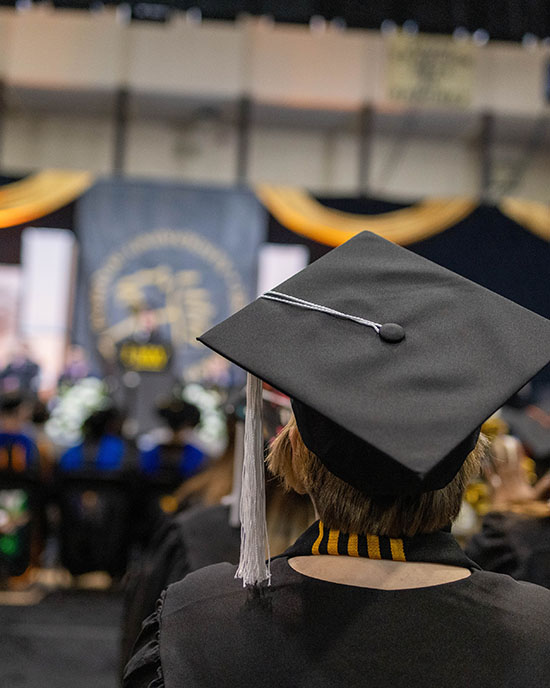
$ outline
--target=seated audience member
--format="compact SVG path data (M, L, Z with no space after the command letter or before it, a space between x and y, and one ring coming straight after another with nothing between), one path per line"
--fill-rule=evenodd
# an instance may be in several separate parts
M115 471L121 469L125 451L125 445L122 435L123 416L115 407L107 407L93 412L84 422L82 429L83 441L65 451L61 457L58 470L62 473L87 469L99 472Z
M32 435L37 448L40 461L40 467L41 475L44 481L48 482L53 478L53 474L56 466L56 451L54 443L48 435L45 429L45 425L49 418L49 414L48 409L45 403L39 400L35 400L32 410L31 423L32 421Z
M523 406L514 406L508 403L502 410L502 415L510 429L510 433L519 439L528 454L535 461L536 475L541 476L550 469L550 388L542 391L539 397L532 396Z
M175 508L172 493L186 480L206 467L207 459L206 454L194 443L193 430L200 421L200 412L196 406L177 398L169 398L157 406L157 413L164 423L164 427L153 430L138 441L139 457L140 486L137 499L136 540L142 547L146 547L154 535L162 526L164 520L164 512L173 512Z
M347 686L526 688L545 688L550 674L550 591L482 570L463 553L447 528L458 513L466 484L478 467L485 442L478 429L486 418L549 361L550 322L406 250L364 231L200 337L200 341L249 371L246 439L241 508L243 536L239 569L227 563L199 569L167 589L155 613L146 622L125 675L125 687L200 686L326 687ZM271 448L269 465L288 487L310 496L320 518L281 556L265 561L266 550L260 410L260 377L291 397L294 416Z
M122 633L122 660L124 665L128 660L144 619L154 612L157 600L165 588L194 570L223 561L237 563L239 558L240 524L230 524L230 506L226 502L233 488L235 437L235 422L232 417L228 421L228 447L223 456L208 468L182 484L173 496L185 510L175 516L166 520L158 529L138 565L129 575L126 586ZM314 519L314 511L310 500L303 495L283 491L278 482L271 477L266 484L267 521L272 553L281 554Z
M169 508L162 509L155 500L156 511L151 515L152 505L142 502L141 506L147 511L148 538L142 554L135 559L129 571L125 586L121 641L121 654L122 670L128 660L144 619L154 611L158 598L167 585L180 579L190 570L185 543L190 513L191 533L198 530L192 527L195 521L194 513L201 514L204 509L207 513L199 532L210 522L217 524L208 538L200 540L198 551L208 564L238 559L239 535L229 524L226 507L220 506L221 500L232 491L233 470L234 424L228 423L228 446L222 457L207 468L182 483L173 494L163 496Z
M140 471L148 476L153 476L168 483L174 483L174 488L180 483L182 479L189 478L203 468L206 457L202 450L195 445L191 436L191 431L200 423L200 412L196 406L180 399L172 399L158 406L157 413L167 426L168 433L158 442L149 447L143 445L140 454Z
M0 578L22 575L31 566L38 565L43 543L43 515L44 495L39 453L36 444L30 436L28 423L31 413L31 405L20 393L10 393L0 397Z
M58 387L60 388L73 386L74 384L90 375L90 367L86 352L83 348L77 345L72 345L67 351L64 368L58 380Z
M29 433L29 423L31 416L31 405L25 397L17 393L3 395L0 399L0 470L7 469L8 465L12 471L17 473L33 471L39 472L38 450Z
M132 540L134 517L134 482L131 472L131 458L121 436L122 416L114 407L93 412L83 425L83 441L65 452L60 460L56 488L61 517L60 530L60 561L74 576L95 571L105 571L115 578L121 577L125 572Z
M495 439L491 446L491 460L485 466L485 474L492 491L490 512L483 518L481 531L472 537L466 548L466 554L485 570L507 574L516 579L531 582L550 588L550 481L550 474L546 474L534 486L528 481L527 473L522 464L524 453L520 442L511 436L503 436Z
M7 393L34 394L38 391L40 379L40 367L31 357L31 353L30 348L27 342L22 341L17 343L12 355L11 359L7 365L0 373L0 391Z

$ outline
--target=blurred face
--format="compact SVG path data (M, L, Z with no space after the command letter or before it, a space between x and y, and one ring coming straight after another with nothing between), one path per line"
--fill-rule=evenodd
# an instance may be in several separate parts
M12 411L2 414L1 419L2 424L7 431L12 432L17 432L21 430L26 423L30 420L32 411L30 405L26 403L23 403Z
M155 312L151 310L140 311L139 317L139 321L141 329L147 332L153 332L157 326L157 320Z

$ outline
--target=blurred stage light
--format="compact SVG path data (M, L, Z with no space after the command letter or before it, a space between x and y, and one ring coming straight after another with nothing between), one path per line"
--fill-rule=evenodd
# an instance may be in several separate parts
M131 6L127 3L123 3L116 6L116 20L122 24L129 24L131 20L132 10Z
M315 34L321 34L325 32L327 24L325 18L320 15L312 15L309 21L309 27L311 32Z
M15 5L15 9L19 12L23 12L31 9L32 7L32 0L16 0Z
M187 10L186 15L186 21L193 25L200 25L202 22L202 10L198 7L192 7Z
M486 45L489 41L490 37L488 32L484 29L478 29L472 33L472 37L474 44L481 47Z
M522 46L529 50L535 50L538 46L539 41L538 37L534 34L530 32L526 32L522 39Z
M334 17L334 18L330 20L329 24L330 28L336 31L345 31L347 27L347 24L345 20L341 17Z
M460 42L467 42L470 38L470 33L464 26L458 26L453 32L452 36L455 41Z
M384 34L392 34L396 33L398 28L396 22L390 19L386 19L381 22L380 31Z
M164 23L170 19L172 12L172 8L165 4L149 2L140 2L132 5L132 20L144 21L159 22Z
M418 23L411 19L407 19L403 24L403 31L411 35L415 35L418 34L419 28Z

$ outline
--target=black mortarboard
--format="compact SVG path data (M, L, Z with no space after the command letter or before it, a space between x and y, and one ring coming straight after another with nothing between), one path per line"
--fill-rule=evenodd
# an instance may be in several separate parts
M299 430L306 445L334 474L368 494L409 494L441 488L453 478L476 441L481 424L550 360L550 322L504 298L409 251L366 231L340 246L200 337L204 344L291 397Z
M177 431L186 427L193 428L200 422L201 418L200 410L194 404L187 402L180 398L174 397L163 399L157 406L157 415L164 420L173 431Z

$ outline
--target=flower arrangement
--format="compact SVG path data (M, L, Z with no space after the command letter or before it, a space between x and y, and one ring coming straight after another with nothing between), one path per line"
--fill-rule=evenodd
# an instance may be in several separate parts
M55 444L62 447L72 446L82 440L81 428L84 421L91 413L107 406L109 402L106 385L103 381L95 377L87 377L77 381L74 385L67 387L62 387L57 398L45 427L46 432Z
M181 397L184 401L194 404L199 410L201 414L201 420L198 426L194 429L194 433L208 454L213 457L218 456L224 451L227 442L226 419L223 409L223 398L219 391L212 389L207 389L197 383L190 383L184 387L181 393Z

